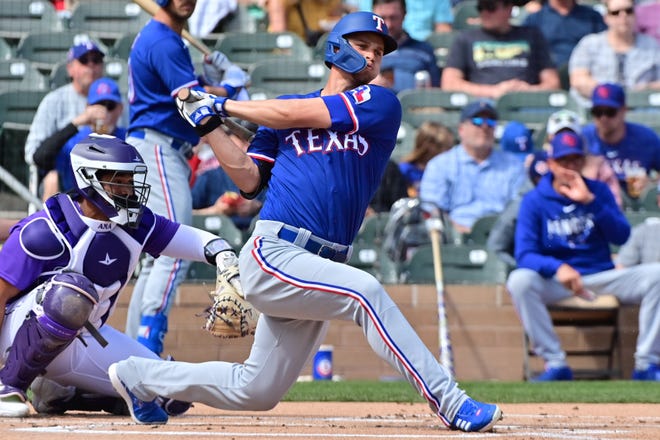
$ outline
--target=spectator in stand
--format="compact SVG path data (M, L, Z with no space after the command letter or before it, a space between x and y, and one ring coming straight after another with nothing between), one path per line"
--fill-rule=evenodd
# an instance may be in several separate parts
M236 12L238 7L238 0L197 0L194 12L188 20L188 27L191 34L196 37L201 38L205 37L211 33L218 33L222 32L224 24L232 18Z
M279 32L290 31L299 35L309 46L314 47L321 35L329 31L344 13L345 9L342 0L266 0L266 8L269 26L268 32Z
M607 12L605 19L608 29L600 33L587 35L579 42L572 52L569 63L569 75L571 92L586 109L591 106L590 99L597 84L608 82L616 83L630 89L660 88L660 45L653 37L636 32L636 20L633 0L606 0Z
M468 233L477 219L502 212L508 203L516 197L525 181L525 175L522 162L509 154L495 148L494 130L497 123L497 112L489 101L479 100L466 105L461 114L458 132L461 143L447 152L438 155L429 161L423 174L420 186L420 197L423 202L430 202L448 214L454 228L459 233Z
M90 85L102 76L104 67L104 54L93 41L72 45L67 54L67 72L72 81L48 93L41 102L34 116L25 145L25 160L29 165L34 164L33 156L38 147L48 138L71 123L75 118L80 117L87 111L87 102ZM43 194L45 198L57 192L57 175L54 171L45 179ZM40 177L44 176L46 172L40 171Z
M481 23L481 28L464 30L457 36L452 44L442 75L441 86L444 90L460 91L476 96L497 99L505 93L540 90L560 89L560 80L545 39L539 29L535 27L510 25L510 19L513 6L512 0L478 0L477 6Z
M636 3L635 9L636 23L636 31L643 34L646 34L656 39L656 41L660 44L660 0L649 0Z
M537 151L526 155L524 163L529 179L521 190L520 197L517 197L509 203L493 225L487 240L487 248L497 256L502 261L512 268L516 267L515 252L514 248L515 240L515 230L521 202L523 195L537 185L542 176L546 174L548 170L547 161L547 153L544 151Z
M507 287L526 333L532 341L535 352L545 360L546 371L532 381L572 380L573 374L566 360L566 354L554 329L546 306L573 296L591 297L606 294L615 295L621 303L640 304L639 331L634 359L635 367L632 378L636 380L660 381L660 263L646 264L615 270L611 257L610 244L623 245L630 235L630 226L604 183L584 178L580 173L584 163L584 150L581 138L573 132L562 132L553 138L548 160L549 173L542 177L537 186L525 195L521 204L515 232L515 253L517 268L508 276Z
M524 162L529 155L534 150L533 133L531 129L521 122L517 121L510 121L504 128L500 141L500 147L502 150L513 154L523 162Z
M413 151L402 158L399 164L399 168L406 182L408 197L414 198L418 196L420 183L425 169L428 163L431 159L439 154L449 150L455 145L455 137L451 130L439 122L429 121L425 121L417 129Z
M421 41L425 41L432 32L450 32L452 29L453 18L452 5L449 0L406 0L405 4L407 12L403 27L411 38ZM345 5L351 10L372 11L373 0L345 0Z
M558 69L567 67L572 50L583 37L588 34L601 32L608 29L601 14L591 6L579 4L574 0L548 0L538 12L528 15L523 23L525 25L538 27L548 43L553 60Z
M583 132L591 154L604 156L611 166L617 176L620 186L629 197L636 199L648 188L650 181L650 171L660 171L660 139L656 133L648 127L641 124L626 122L626 98L624 89L618 84L606 83L597 85L592 94L593 105L591 112L594 122L585 126Z
M660 218L656 217L648 217L645 221L633 227L629 239L619 249L615 258L615 263L618 268L630 267L641 264L654 263L660 262L660 246L658 246L657 239L660 235Z
M440 70L437 64L433 48L428 43L411 38L403 28L404 19L406 15L406 0L373 0L373 11L383 18L391 36L398 42L398 49L384 57L381 67L381 71L391 70L393 77L393 83L391 89L396 93L408 89L417 88L415 77L417 72L425 72L429 79L427 87L440 87Z
M393 204L398 200L407 196L407 190L405 178L399 169L398 165L394 160L390 159L387 163L385 170L378 187L368 206L365 216L369 216L375 214L385 212L389 212Z
M126 128L117 126L123 111L122 101L118 85L111 78L100 78L90 85L87 110L76 117L63 128L44 140L35 152L33 157L35 164L45 171L56 170L58 178L60 191L67 191L75 188L75 179L70 160L70 153L74 146L92 133L103 134L110 134L123 140L126 135Z

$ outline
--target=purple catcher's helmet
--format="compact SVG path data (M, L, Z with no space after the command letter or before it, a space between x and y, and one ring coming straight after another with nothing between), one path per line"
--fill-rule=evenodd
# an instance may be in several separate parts
M75 145L70 154L71 163L78 192L95 205L113 222L135 228L139 223L150 192L150 185L146 184L147 167L136 149L122 140L113 136L93 134ZM111 182L112 179L101 181L99 176L103 172L114 172L113 176L119 173L133 173L133 183L128 195L124 195L109 193L102 185L106 184L116 188L125 186L118 183Z
M384 55L396 50L398 46L396 41L390 35L387 27L382 17L372 12L362 11L346 14L337 23L329 34L326 42L325 63L328 67L334 65L347 72L353 74L358 72L365 68L367 63L363 56L358 53L349 43L345 37L351 34L361 32L369 32L378 34L384 39Z

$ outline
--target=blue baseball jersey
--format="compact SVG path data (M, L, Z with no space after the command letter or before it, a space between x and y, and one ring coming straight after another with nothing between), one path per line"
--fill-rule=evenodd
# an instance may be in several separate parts
M626 132L624 138L616 144L607 144L598 137L595 125L591 123L585 126L583 131L590 153L597 155L603 155L611 165L619 180L625 185L625 173L627 169L641 167L648 172L652 170L660 171L660 138L649 127L634 123L626 122Z
M314 234L329 241L347 245L352 243L362 222L369 203L379 185L388 160L395 146L397 133L401 120L401 107L396 95L386 88L370 85L364 85L336 95L321 97L331 114L332 124L328 129L296 128L277 130L261 126L247 152L256 161L263 161L272 166L266 199L260 213L260 219L280 221L293 226L308 229ZM306 95L283 96L279 99L308 98L320 97L320 90ZM348 199L344 196L351 193L356 195Z
M129 82L128 100L130 105L129 112L129 132L142 128L153 129L166 135L195 145L200 141L192 126L180 116L176 107L175 98L178 91L183 88L197 86L198 82L188 49L179 35L166 25L151 19L137 36L132 46L128 62Z

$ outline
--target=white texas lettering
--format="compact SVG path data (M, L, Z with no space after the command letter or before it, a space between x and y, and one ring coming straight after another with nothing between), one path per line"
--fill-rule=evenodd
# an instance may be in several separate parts
M303 130L295 129L285 139L296 151L297 157L302 155L321 152L325 154L336 152L354 151L360 156L364 156L369 150L369 144L366 139L357 134L349 134L339 133L335 131L322 129L311 129Z

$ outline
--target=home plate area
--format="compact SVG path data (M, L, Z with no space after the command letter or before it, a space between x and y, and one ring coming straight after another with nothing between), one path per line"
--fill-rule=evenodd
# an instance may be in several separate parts
M368 439L447 439L455 438L549 439L583 440L604 439L628 440L647 439L660 439L660 406L651 404L501 404L505 417L495 428L493 432L468 434L446 429L438 417L431 415L426 404L391 403L292 402L285 402L268 412L239 412L218 410L198 403L184 416L173 418L165 425L153 426L137 425L129 418L96 413L68 413L62 416L48 416L34 415L21 419L0 419L0 437L4 440L46 439L71 440L92 438L96 440L112 439L131 440L141 438L216 439L341 439L345 438Z

